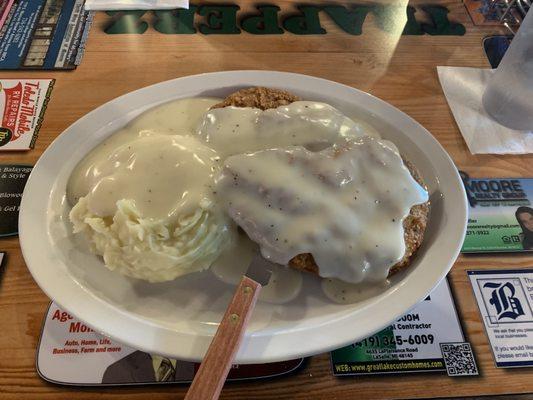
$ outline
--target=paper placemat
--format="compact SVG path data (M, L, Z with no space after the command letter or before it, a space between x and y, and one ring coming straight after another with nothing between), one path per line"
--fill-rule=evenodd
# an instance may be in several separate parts
M491 346L496 367L500 368L519 367L533 367L533 269L503 269L501 270L479 270L467 271Z
M198 363L167 358L139 351L97 333L80 321L61 309L57 304L51 303L45 317L37 352L37 371L42 378L53 383L84 386L186 383L191 382L199 367ZM263 364L233 365L227 380L244 380L268 378L287 374L296 371L302 366L304 358L289 361Z
M4 165L0 164L0 237L10 236L18 234L18 217L22 196L26 182L33 167L25 165Z
M462 253L518 252L533 252L533 179L529 178L471 178L466 172L460 171L469 203L468 227L462 249Z
M93 17L93 13L88 12L83 9L84 0L72 0L58 1L40 0L22 1L0 0L0 33L0 69L73 69L80 63Z
M465 376L478 375L478 370L471 346L465 339L447 279L444 279L425 300L420 303L411 311L383 330L361 341L331 352L331 361L334 375L340 376L349 375L374 375L394 373L429 372L446 372L451 376Z
M45 110L49 101L54 82L54 79L0 79L0 151L5 150L28 150L34 147L34 144L44 117Z

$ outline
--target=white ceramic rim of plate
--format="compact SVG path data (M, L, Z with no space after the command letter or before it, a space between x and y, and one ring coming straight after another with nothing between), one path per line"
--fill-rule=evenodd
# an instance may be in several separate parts
M412 118L389 104L369 94L345 85L319 78L299 74L270 71L241 70L208 73L169 80L128 93L101 106L79 119L58 136L36 164L29 178L23 195L19 220L19 232L21 248L29 270L42 290L61 307L82 320L98 332L140 350L186 360L200 360L207 348L212 336L187 334L155 325L104 301L84 289L66 274L51 281L46 273L46 265L59 262L50 247L47 224L47 204L54 181L54 171L61 168L55 149L74 147L77 141L76 131L90 131L116 120L126 113L174 99L196 96L203 92L233 87L260 86L277 87L296 92L308 91L354 103L402 131L431 156L431 163L437 172L452 179L438 181L445 204L453 213L447 215L443 232L438 237L440 250L431 253L433 267L417 268L392 289L379 296L365 307L339 318L320 317L308 319L307 323L282 332L262 331L246 334L235 361L239 363L264 363L290 359L328 351L354 342L378 331L408 311L429 294L451 268L459 253L466 229L467 215L466 196L457 170L450 157L434 137ZM144 330L138 331L141 323ZM349 326L358 326L355 331ZM31 199L42 199L37 202Z

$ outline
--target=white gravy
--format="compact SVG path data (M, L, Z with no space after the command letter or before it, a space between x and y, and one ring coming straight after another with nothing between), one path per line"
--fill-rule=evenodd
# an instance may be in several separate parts
M163 219L174 219L192 214L203 203L212 203L214 180L214 175L219 172L218 158L215 152L193 137L172 135L150 135L136 138L114 150L109 157L93 164L93 169L99 173L90 183L91 188L86 197L90 212L101 217L113 216L116 211L116 202L122 199L132 199L137 209L144 218Z
M112 174L115 170L114 162L118 156L122 165L117 165L117 169L123 169L126 158L130 156L135 158L142 157L145 161L152 157L155 164L150 165L144 170L133 165L136 169L135 173L137 182L154 182L170 178L176 168L171 168L167 171L163 170L162 166L158 166L159 177L154 177L155 165L159 165L158 155L152 153L159 150L155 147L156 142L162 144L166 139L169 145L173 140L159 136L195 135L197 127L206 111L220 100L212 98L192 98L172 101L153 108L143 113L133 120L123 128L110 136L97 146L77 165L72 173L67 186L67 198L72 206L82 197L86 196L101 179ZM172 153L179 158L180 154L190 154L201 147L201 143L189 141L192 146L190 150L181 150L176 142L174 149L167 152L168 157L166 161L171 164ZM138 195L145 197L141 189L146 189L143 184L129 190L128 195L133 196L132 190L138 190ZM128 151L127 147L138 138L144 138L133 151ZM140 147L150 142L154 142L154 146L145 152ZM204 157L213 150L203 148L200 152ZM182 191L188 190L181 186ZM121 195L115 189L117 196Z
M259 251L257 244L253 242L244 234L238 234L236 241L222 253L219 257L213 264L210 269L215 276L222 281L231 285L237 285L246 271L255 254ZM282 304L290 301L297 297L301 290L303 282L301 273L285 266L273 266L272 274L268 285L262 288L259 297L260 300L274 304Z
M380 294L390 288L390 282L386 280L382 282L377 282L372 284L364 283L355 284L342 281L337 279L325 278L321 282L322 291L328 298L334 302L342 304L350 304L363 301Z
M312 150L320 150L330 146L334 142L342 137L360 137L369 133L369 129L361 123L355 122L330 105L324 103L305 101L298 101L285 106L263 111L259 109L230 107L220 108L209 111L205 116L200 126L199 135L212 148L216 150L223 159L230 155L251 152L264 149L278 148L296 145L300 145Z
M297 254L312 253L322 277L340 279L347 282L384 281L391 267L402 258L405 250L402 221L408 214L411 207L429 200L427 192L414 180L405 166L395 146L389 142L365 136L357 139L351 139L319 152L312 152L300 147L265 150L226 158L224 172L217 184L217 194L229 214L261 248L262 256L273 262L284 265Z

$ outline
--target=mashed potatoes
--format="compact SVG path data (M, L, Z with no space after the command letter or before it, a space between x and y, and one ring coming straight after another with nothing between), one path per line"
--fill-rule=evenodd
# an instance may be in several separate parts
M207 269L233 239L231 220L215 204L214 178L220 171L218 154L197 138L191 136L198 119L215 101L203 99L186 99L149 111L95 148L73 171L67 189L68 200L73 206L70 216L74 232L84 233L93 252L102 256L107 268L129 276L155 282L171 280L186 274Z
M190 216L181 218L172 223L162 219L143 218L132 200L119 200L116 204L116 213L111 217L102 217L94 214L88 208L87 198L81 198L71 211L70 216L75 232L84 232L87 236L94 252L102 256L107 267L125 275L154 282L171 280L183 275L208 268L217 257L228 242L229 237L224 218L211 210L211 205L206 202Z

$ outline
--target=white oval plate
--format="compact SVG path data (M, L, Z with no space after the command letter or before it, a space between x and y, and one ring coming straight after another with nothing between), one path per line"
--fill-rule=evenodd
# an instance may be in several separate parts
M258 86L282 88L306 99L328 102L351 116L360 118L375 127L384 137L395 142L404 156L416 165L429 189L432 207L427 233L422 246L408 271L394 275L390 288L366 300L350 305L339 305L327 300L320 289L319 278L304 276L304 288L296 299L285 305L258 303L236 359L237 363L255 363L279 361L324 352L364 338L383 328L408 311L428 294L448 272L457 256L464 238L467 218L466 196L458 173L451 159L431 134L407 115L381 100L361 91L327 80L290 73L261 71L231 71L191 76L164 82L129 93L99 107L70 126L52 143L36 164L27 183L22 200L19 224L21 248L29 270L42 290L59 305L99 332L131 346L148 352L186 360L199 360L203 357L232 294L232 287L215 280L209 271L191 275L167 283L153 284L127 278L106 269L100 258L90 254L72 233L66 215L68 211L65 199L66 182L73 168L89 150L144 110L173 99L198 96L222 97L243 87Z

